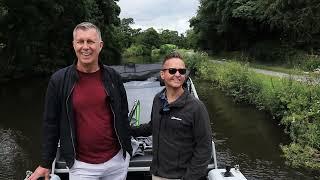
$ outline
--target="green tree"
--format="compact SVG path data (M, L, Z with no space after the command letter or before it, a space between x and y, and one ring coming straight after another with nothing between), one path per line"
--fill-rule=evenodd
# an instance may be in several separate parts
M119 27L116 27L116 36L117 42L119 42L122 51L125 49L130 47L133 42L135 34L136 34L136 30L132 29L130 26L132 24L134 24L134 22L133 18L123 18Z
M99 17L93 22L98 25L103 33L104 47L101 53L101 60L106 63L109 64L119 64L121 60L121 45L117 42L116 35L117 35L116 31L116 27L120 26L120 22L119 15L121 10L119 6L118 6L116 2L118 0L95 0L98 6L99 12L101 12L101 16L97 16Z
M160 39L160 44L172 44L176 45L180 48L187 48L187 41L186 37L182 34L179 35L178 31L174 31L166 29L167 30L162 30L160 34L159 33Z
M195 33L193 29L190 29L186 31L186 35L185 40L186 38L185 47L188 49L192 49L197 50L198 48L198 44L197 40L199 39L198 34Z
M178 31L176 31L166 30L168 29L161 31L160 35L159 33L160 40L160 44L172 44L179 45L180 43L180 37Z
M119 26L120 22L119 16L120 10L115 1L103 0L83 0L79 1L65 0L38 0L34 1L20 0L0 0L0 38L1 50L0 63L5 67L1 73L35 73L33 72L49 73L60 67L70 64L75 59L72 47L72 31L76 24L85 21L90 21L98 25L101 29L105 46L101 54L101 60L116 63L120 61L120 48L114 39L115 26Z
M196 16L191 19L190 23L198 37L198 43L201 49L218 51L223 50L240 50L247 49L253 46L258 42L262 42L268 40L274 40L277 42L280 38L280 43L284 43L290 46L295 46L299 44L304 46L315 46L314 42L319 42L320 24L320 2L316 0L301 1L281 0L277 1L269 0L201 0L199 9Z
M148 28L148 29L138 34L136 38L136 44L138 44L143 45L144 49L144 54L150 56L151 54L152 49L157 48L159 48L160 44L160 39L159 35L155 29L153 28Z

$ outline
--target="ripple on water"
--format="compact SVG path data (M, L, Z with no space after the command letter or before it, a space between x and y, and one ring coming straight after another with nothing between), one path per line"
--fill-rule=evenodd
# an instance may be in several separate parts
M20 143L19 142L23 141L26 137L22 136L20 132L11 130L12 129L3 130L5 129L0 129L0 179L13 180L19 179L23 179L24 178L22 174L25 170L27 163L27 155L23 150ZM21 173L17 173L20 172L21 170Z
M284 167L277 165L272 161L270 161L262 159L252 159L246 154L242 153L236 154L232 152L228 149L223 150L225 151L217 152L218 156L218 164L219 168L224 168L226 165L233 166L237 164L240 164L240 170L245 176L248 180L255 180L268 179L277 180L300 179L307 179L311 177L309 177L304 175L295 170L295 172L293 172L293 170L288 167L284 166Z

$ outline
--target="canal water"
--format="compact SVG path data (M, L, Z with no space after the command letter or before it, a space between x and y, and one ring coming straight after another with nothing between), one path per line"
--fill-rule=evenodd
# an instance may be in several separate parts
M251 105L235 103L231 97L228 97L211 83L200 81L195 81L199 98L205 103L211 119L211 125L217 153L218 165L219 168L223 168L226 166L230 166L239 165L241 171L247 179L260 180L260 179L285 180L297 180L314 179L313 175L304 170L294 169L285 165L285 161L281 154L280 144L289 144L289 138L267 112L257 110L254 106Z
M232 98L226 96L209 83L195 80L196 85L200 98L206 105L211 118L211 124L217 152L218 161L218 165L221 169L227 165L233 166L238 164L243 174L249 179L314 179L312 175L305 171L291 168L286 166L280 150L279 145L288 143L288 139L277 124L266 112L258 111L253 107L248 105L234 103ZM43 108L43 102L47 84L47 80L43 79L33 79L31 80L22 80L0 85L0 119L0 180L20 180L24 178L26 170L34 170L39 163L41 142L41 120Z

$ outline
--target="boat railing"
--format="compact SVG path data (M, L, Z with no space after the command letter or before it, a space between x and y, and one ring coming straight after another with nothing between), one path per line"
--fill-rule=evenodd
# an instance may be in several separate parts
M197 93L196 89L193 82L191 78L189 76L187 83L187 87L190 93L192 93L195 98L199 99L199 97ZM213 169L213 168L215 169L219 168L217 166L217 160L216 153L215 144L213 140L212 141L212 152L213 166L215 167L212 167L212 164L209 164L208 167L209 170L210 168Z
M213 140L212 142L212 156L214 163L214 169L218 169L217 164L217 160L216 153L215 144Z
M188 78L187 84L189 81L190 85L187 86L191 89L189 90L194 96L195 97L198 99L199 99L198 95L192 80L190 79L192 78Z
M126 63L125 63L123 67L124 67L124 72L132 72L133 71L127 71L128 69L128 68L132 70L132 68L134 73L136 73L136 64L132 62L128 62Z

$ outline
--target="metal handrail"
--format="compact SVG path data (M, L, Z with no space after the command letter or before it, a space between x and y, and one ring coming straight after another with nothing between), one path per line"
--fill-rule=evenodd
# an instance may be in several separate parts
M214 169L218 169L217 164L217 160L216 153L215 144L213 140L212 142L212 156L214 160Z

